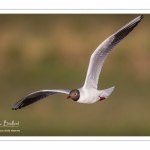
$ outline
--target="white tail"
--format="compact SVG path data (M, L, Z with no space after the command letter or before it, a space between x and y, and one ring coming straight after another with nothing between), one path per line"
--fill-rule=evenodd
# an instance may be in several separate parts
M111 94L115 87L113 85L113 87L106 89L102 90L104 91L103 96L107 97L106 98Z

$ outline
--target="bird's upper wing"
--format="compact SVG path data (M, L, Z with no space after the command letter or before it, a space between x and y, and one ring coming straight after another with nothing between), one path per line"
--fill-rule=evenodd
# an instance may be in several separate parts
M115 33L109 37L102 43L101 43L93 53L91 56L87 73L85 82L83 87L85 87L90 88L90 87L98 89L97 88L97 86L100 72L104 62L107 56L112 49L124 38L136 27L143 17L142 15L136 18L128 23Z
M59 89L52 89L50 90L42 90L34 92L29 94L25 97L21 99L21 100L16 103L12 109L12 110L16 110L31 104L40 100L54 94L62 93L69 94L70 92L69 90Z

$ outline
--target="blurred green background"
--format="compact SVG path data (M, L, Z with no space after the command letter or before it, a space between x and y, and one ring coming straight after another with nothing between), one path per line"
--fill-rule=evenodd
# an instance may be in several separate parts
M18 14L14 15L8 15L0 14L0 21L0 92L0 124L5 120L10 121L20 122L19 128L21 133L0 133L0 135L6 136L10 135L35 136L101 136L105 135L110 136L143 136L150 135L150 45L150 15L145 15L141 23L110 53L105 62L100 77L98 89L104 89L115 85L115 89L109 98L104 101L95 103L90 105L77 103L71 100L66 99L67 95L63 94L54 95L45 99L16 111L12 110L13 105L19 100L28 94L37 90L58 88L71 89L78 88L82 86L84 82L89 61L91 55L100 43L127 23L139 15L137 14L132 15L128 14L114 15L98 14L77 14L57 14L41 15L37 14L33 15ZM8 128L12 130L17 128Z

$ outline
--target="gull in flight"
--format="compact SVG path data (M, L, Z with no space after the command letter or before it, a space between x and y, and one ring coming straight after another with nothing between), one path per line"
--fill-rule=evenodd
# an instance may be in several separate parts
M87 72L86 78L84 84L81 88L71 90L59 89L50 89L40 90L29 94L25 97L23 98L19 101L13 106L12 110L16 110L31 104L45 98L54 94L62 93L67 94L68 94L68 99L70 98L75 101L81 103L90 104L94 103L98 101L101 101L105 99L111 94L114 89L114 86L110 88L102 90L98 90L97 88L99 77L100 72L102 68L104 62L107 56L114 47L122 40L136 27L143 17L143 15L141 15L131 21L116 32L110 36L98 46L91 56L88 69Z

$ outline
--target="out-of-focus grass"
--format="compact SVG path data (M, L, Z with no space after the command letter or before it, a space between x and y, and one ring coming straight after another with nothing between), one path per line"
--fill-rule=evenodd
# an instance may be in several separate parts
M84 82L89 61L91 54L99 44L109 36L138 15L0 15L0 72L1 84L0 88L1 92L0 105L0 124L3 120L12 121L20 121L20 133L0 133L0 135L38 135L40 136L69 135L73 136L80 135L86 136L91 135L101 136L102 135L135 135L150 135L150 121L149 117L150 111L150 91L149 93L150 85L150 50L149 33L150 15L145 15L142 21L111 53L104 64L100 77L99 85L99 89L108 88L115 85L115 90L109 98L104 101L89 105L81 104L75 102L71 100L66 100L67 95L60 94L52 96L29 106L16 111L10 110L17 101L28 94L37 90L43 89L60 88L71 89L81 87Z

